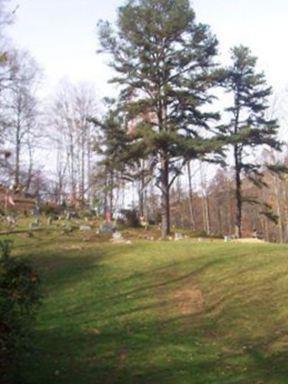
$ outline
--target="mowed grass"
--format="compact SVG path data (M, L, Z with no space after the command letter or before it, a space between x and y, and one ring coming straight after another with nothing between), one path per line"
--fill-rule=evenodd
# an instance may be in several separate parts
M236 244L219 242L199 243L190 241L176 242L160 242L136 241L131 245L115 245L94 240L84 241L80 234L69 237L54 233L49 235L39 234L30 239L17 239L16 244L16 253L31 256L42 275L43 303L38 318L35 339L36 353L24 362L22 382L32 384L110 384L114 383L133 384L186 384L264 383L275 384L288 383L288 246L257 244Z

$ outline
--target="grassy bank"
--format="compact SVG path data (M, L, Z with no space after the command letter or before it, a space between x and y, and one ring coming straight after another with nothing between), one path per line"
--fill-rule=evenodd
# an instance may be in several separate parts
M84 239L80 234L68 237L55 233L50 233L49 237L40 232L32 238L18 238L16 242L16 253L25 255L29 254L41 271L44 293L44 301L39 315L35 340L38 353L25 362L24 373L26 382L30 384L105 384L114 383L153 384L266 383L275 384L288 383L288 246L260 244L237 244L218 242L204 243L184 242L136 241L131 245L115 245L94 239Z

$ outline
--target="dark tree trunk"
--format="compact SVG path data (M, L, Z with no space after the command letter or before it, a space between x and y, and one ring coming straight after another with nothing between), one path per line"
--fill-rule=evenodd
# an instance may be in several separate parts
M161 204L162 226L162 237L163 239L168 238L166 237L170 235L170 196L169 175L169 161L167 158L162 161L161 188L162 193L161 200Z
M237 238L242 238L242 187L241 176L241 172L238 154L238 149L236 145L234 148L235 171L235 184L236 188L235 192L236 202L236 217L235 230L235 234Z

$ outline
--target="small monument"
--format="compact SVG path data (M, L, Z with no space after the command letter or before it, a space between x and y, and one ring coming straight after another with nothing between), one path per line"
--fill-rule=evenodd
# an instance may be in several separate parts
M114 241L122 241L123 239L123 237L121 233L117 231L113 233L112 238Z
M181 233L177 233L176 231L174 238L175 241L183 240L184 238L183 234Z

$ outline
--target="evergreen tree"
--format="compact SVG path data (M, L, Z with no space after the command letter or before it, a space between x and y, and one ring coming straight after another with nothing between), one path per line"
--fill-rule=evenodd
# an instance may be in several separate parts
M111 65L118 74L112 81L121 86L120 105L125 113L130 141L128 153L130 158L143 159L152 157L156 182L161 192L162 228L162 237L164 238L170 233L170 207L169 198L171 186L188 160L203 158L209 153L219 150L219 143L211 131L211 123L219 119L219 115L207 107L214 100L210 91L215 83L215 66L214 59L217 52L217 40L211 33L208 26L196 23L194 11L190 7L189 0L132 0L119 9L117 27L115 31L108 22L100 22L99 28L102 51L112 56Z
M227 110L231 117L229 122L224 128L226 138L232 146L233 150L233 163L235 178L236 216L235 228L237 237L242 238L242 210L244 202L258 203L243 194L242 187L242 179L245 176L260 188L264 185L263 178L263 164L256 162L255 156L251 155L251 150L263 146L267 146L274 149L279 150L281 146L277 138L278 125L276 120L272 119L267 119L265 116L267 108L269 108L268 99L272 92L272 88L267 86L264 73L256 71L257 58L253 56L248 48L243 46L233 48L231 52L232 66L226 71L226 80L225 85L227 92L231 94L233 98L233 103Z

